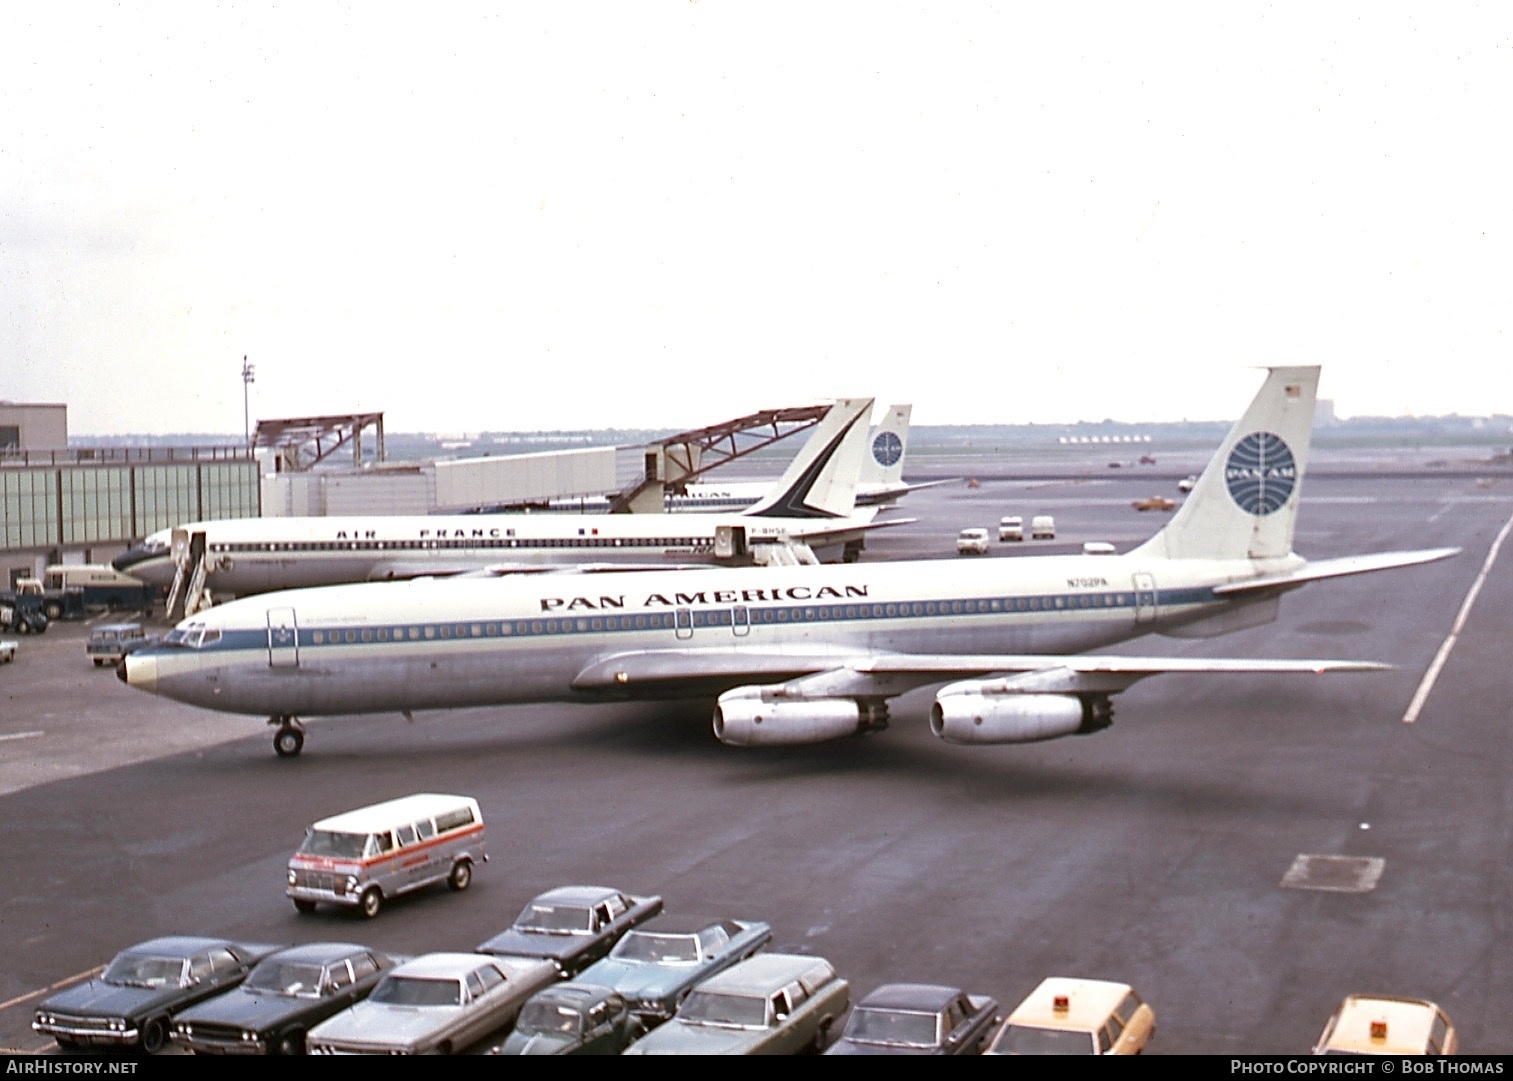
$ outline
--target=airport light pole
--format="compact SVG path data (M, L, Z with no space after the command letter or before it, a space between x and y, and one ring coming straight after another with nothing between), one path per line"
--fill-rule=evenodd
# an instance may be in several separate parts
M244 355L241 374L244 385L244 441L250 445L250 430L249 391L250 385L254 382L255 368L249 363L246 355Z

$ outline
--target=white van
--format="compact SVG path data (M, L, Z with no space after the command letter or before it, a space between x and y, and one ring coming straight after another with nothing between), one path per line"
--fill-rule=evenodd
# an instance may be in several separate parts
M1037 515L1032 518L1031 525L1031 539L1055 539L1056 529L1054 519L1051 515Z
M305 840L289 860L286 893L301 913L313 912L318 901L358 908L366 918L377 916L387 898L445 880L454 892L469 887L475 863L486 862L485 829L477 801L469 797L427 793L398 798L317 821L308 829Z
M958 554L963 555L973 554L984 555L989 552L989 535L987 530L983 528L969 528L961 531L958 535L956 545Z
M1024 540L1023 520L1018 516L1007 516L1000 519L998 530L998 538L1000 542L1018 542Z

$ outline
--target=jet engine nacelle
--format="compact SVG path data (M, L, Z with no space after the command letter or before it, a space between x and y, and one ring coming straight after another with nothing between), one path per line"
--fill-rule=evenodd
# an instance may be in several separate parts
M855 700L830 698L779 700L762 698L762 688L746 687L727 692L719 698L713 717L714 735L724 743L739 746L770 746L818 743L858 733L863 727L863 709Z
M1073 695L1019 693L988 695L965 688L938 695L931 709L930 728L935 735L945 741L960 744L995 744L1035 742L1093 731L1107 726L1108 713L1106 701L1101 709Z

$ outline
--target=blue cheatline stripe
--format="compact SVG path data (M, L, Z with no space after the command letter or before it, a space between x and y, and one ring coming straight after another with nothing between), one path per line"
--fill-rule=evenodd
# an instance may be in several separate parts
M679 606L652 612L551 616L523 619L475 619L420 623L376 622L360 627L300 627L299 649L349 645L372 645L507 638L531 638L573 634L632 633L657 630L780 626L983 616L1064 614L1135 609L1136 594L1133 590L1101 593L1059 593L1030 596L919 601L776 605L727 605L716 608ZM266 649L269 641L266 628L226 631L221 638L203 649L228 650ZM1158 591L1156 603L1161 610L1217 601L1211 586ZM737 610L744 608L745 619L737 623Z

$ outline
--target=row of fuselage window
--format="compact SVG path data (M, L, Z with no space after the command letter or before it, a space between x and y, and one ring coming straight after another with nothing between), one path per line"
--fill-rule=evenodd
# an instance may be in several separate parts
M211 553L313 552L450 550L542 548L711 547L715 539L708 537L606 537L584 536L547 538L478 538L374 541L370 540L347 540L316 542L280 542L216 544L209 547Z
M1127 608L1133 603L1133 594L1119 593L859 605L830 605L756 609L739 607L715 610L676 609L670 612L547 618L498 622L429 624L412 626L308 631L308 642L314 645L482 638L661 629L686 630L724 626L738 632L755 625L776 625L929 616L1043 612L1077 610Z

